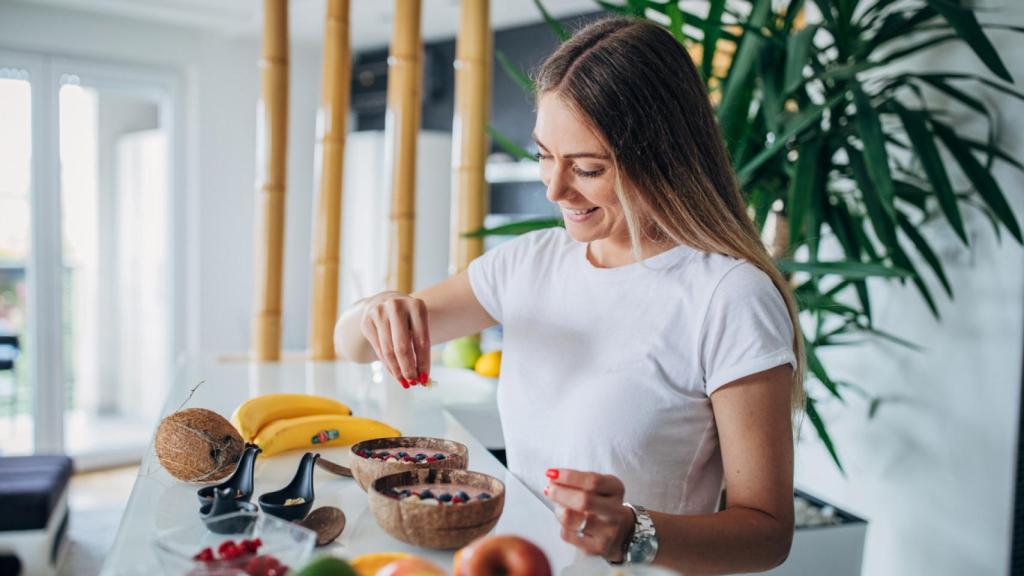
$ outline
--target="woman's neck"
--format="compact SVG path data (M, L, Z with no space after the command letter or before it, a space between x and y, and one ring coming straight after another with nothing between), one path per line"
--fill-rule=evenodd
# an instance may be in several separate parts
M587 252L587 258L591 265L600 268L613 268L631 264L637 262L630 237L621 238L607 237L588 243ZM643 260L654 256L672 248L674 244L668 241L659 243L649 240L640 242L640 259Z

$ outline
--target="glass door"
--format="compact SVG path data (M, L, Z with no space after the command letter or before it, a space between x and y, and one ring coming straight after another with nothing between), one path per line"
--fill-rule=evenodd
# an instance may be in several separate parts
M159 413L171 374L176 319L173 289L173 235L172 106L175 83L173 74L0 51L0 455L61 451L73 456L79 469L137 460L142 454Z
M59 125L62 221L62 252L65 451L81 462L106 463L141 456L153 428L170 378L172 352L171 271L170 151L166 93L121 70L92 68L72 63L55 64L59 86Z
M7 454L25 454L33 452L32 375L27 359L31 341L29 337L29 295L28 274L31 246L32 124L32 85L29 67L0 59L0 452Z

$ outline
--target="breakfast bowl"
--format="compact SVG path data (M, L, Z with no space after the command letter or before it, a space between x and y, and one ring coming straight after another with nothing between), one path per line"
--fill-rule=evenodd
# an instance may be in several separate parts
M466 470L468 463L468 448L459 442L437 438L401 436L369 440L355 444L351 448L351 469L353 476L361 488L366 491L371 483L382 476L421 469Z
M491 531L499 520L504 507L505 487L500 480L482 473L462 470L421 468L384 476L373 481L368 491L369 507L381 528L391 536L408 544L431 549L451 549L458 548Z

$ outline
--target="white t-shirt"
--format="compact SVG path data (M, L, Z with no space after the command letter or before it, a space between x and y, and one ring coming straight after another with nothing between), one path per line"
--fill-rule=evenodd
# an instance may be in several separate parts
M723 474L718 438L709 395L721 386L742 377L788 363L795 367L792 326L783 300L767 275L747 262L678 246L639 263L613 268L596 268L586 259L586 244L574 241L563 228L554 228L526 234L496 247L471 263L468 274L474 293L485 310L503 326L503 360L497 395L510 470L539 496L547 482L546 468L569 468L613 474L625 483L627 500L665 513L700 514L717 510Z

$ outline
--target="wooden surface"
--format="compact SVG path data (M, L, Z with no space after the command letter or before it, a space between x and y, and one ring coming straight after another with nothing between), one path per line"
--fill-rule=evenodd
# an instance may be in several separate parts
M415 180L417 135L420 121L422 60L422 44L420 30L421 0L395 0L394 36L390 48L387 99L386 144L390 161L392 208L390 218L387 285L391 289L408 293L413 291L415 220Z
M288 116L288 71L289 65L287 0L264 0L264 28L261 58L259 64L261 71L261 98L258 106L256 230L252 338L252 354L255 359L263 361L276 361L280 354L283 247L284 239L286 163Z
M350 93L351 59L349 24L350 0L328 0L324 40L321 106L318 119L319 194L314 215L312 296L310 326L310 357L315 360L334 360L333 329L338 313L338 289L344 146Z

